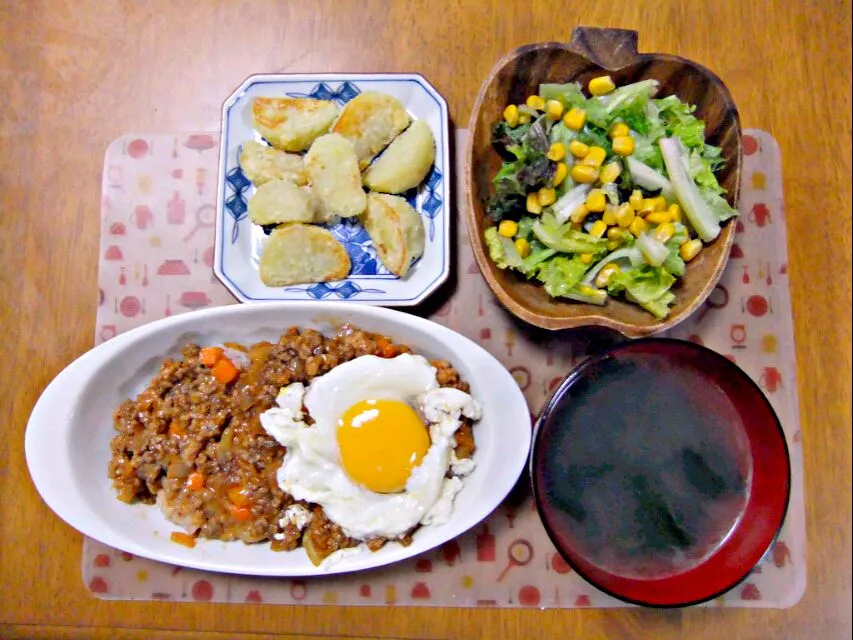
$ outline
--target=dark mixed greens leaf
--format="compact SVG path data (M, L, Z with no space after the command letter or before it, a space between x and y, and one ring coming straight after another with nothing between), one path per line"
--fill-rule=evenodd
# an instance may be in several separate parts
M525 199L527 194L549 184L553 176L556 164L547 159L544 151L535 147L526 139L519 145L513 145L507 148L516 157L513 162L506 161L493 179L495 194L490 201L487 208L489 216L496 221L504 218L522 214L525 209Z
M509 126L506 121L502 120L493 126L492 135L492 144L495 149L503 158L511 161L515 159L516 155L510 151L510 147L521 146L528 130L530 129L531 124L520 125L514 128Z

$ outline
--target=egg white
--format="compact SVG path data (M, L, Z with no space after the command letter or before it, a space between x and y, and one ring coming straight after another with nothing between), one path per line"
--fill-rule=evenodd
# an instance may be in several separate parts
M459 463L451 453L455 445L454 434L461 425L461 416L479 420L482 408L470 395L455 389L438 388L435 369L421 356L404 354L391 359L363 356L337 366L328 373L313 380L307 391L298 383L282 389L278 399L279 407L268 410L260 418L264 429L288 450L277 476L280 487L296 499L321 505L330 519L341 526L347 536L362 540L378 537L393 538L401 536L418 524L441 524L450 518L454 498L463 485L458 477L445 478L447 471ZM343 470L336 434L341 415L355 403L372 399L398 400L419 408L429 428L432 443L420 464L412 472L403 492L391 494L379 494L354 483ZM315 424L306 426L302 410L304 394L304 405ZM459 472L469 473L474 466L463 460Z

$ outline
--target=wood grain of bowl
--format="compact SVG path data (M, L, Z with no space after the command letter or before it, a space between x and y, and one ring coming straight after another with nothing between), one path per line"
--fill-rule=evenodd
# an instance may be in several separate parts
M739 114L728 90L716 75L698 64L674 55L637 53L638 35L636 31L579 27L574 30L570 43L549 42L520 47L499 59L480 89L469 124L470 133L465 162L466 220L470 242L478 265L489 286L504 306L522 320L539 327L554 330L590 325L607 327L630 337L651 335L671 328L697 310L715 287L727 263L736 228L734 219L725 223L719 236L689 264L685 275L673 289L677 299L666 319L662 322L640 307L617 298L610 298L604 307L551 298L540 284L527 281L518 274L500 269L490 260L483 236L484 230L493 223L486 214L486 203L493 192L492 179L502 163L491 143L491 131L508 103L523 103L528 95L537 93L539 84L578 81L585 86L590 79L603 74L610 74L618 86L646 79L660 81L659 98L675 93L681 100L697 105L696 115L706 123L706 134L708 143L722 147L726 166L718 175L720 183L727 191L727 199L734 208L738 207L742 161L742 133Z

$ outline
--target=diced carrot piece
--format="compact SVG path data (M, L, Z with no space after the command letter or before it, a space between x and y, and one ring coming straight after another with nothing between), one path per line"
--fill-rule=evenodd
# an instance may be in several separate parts
M186 484L187 488L194 491L198 491L204 488L204 475L199 472L191 472L187 478Z
M228 489L226 493L230 501L237 507L246 507L251 505L252 500L245 487L235 486Z
M179 422L175 421L171 421L169 428L169 434L181 437L187 435L187 430L185 426Z
M227 384L234 380L238 375L239 371L227 357L222 356L214 365L211 370L212 373L216 380L223 384Z
M253 515L251 509L247 507L230 506L230 512L232 516L235 520L242 521L247 521L252 519Z
M205 347L200 350L200 359L203 364L208 367L213 367L223 356L223 349L219 347Z
M172 532L170 536L171 541L182 545L190 548L194 548L196 544L196 541L194 537L184 532Z
M377 349L379 357L386 358L392 358L399 354L399 350L398 347L385 337L380 337L377 341Z

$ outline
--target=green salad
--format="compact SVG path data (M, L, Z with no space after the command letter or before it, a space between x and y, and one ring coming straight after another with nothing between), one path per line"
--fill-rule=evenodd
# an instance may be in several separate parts
M497 223L484 231L491 260L501 269L510 269L542 284L549 295L604 306L609 296L620 296L641 306L659 319L666 318L675 299L672 288L701 249L719 235L722 222L738 214L728 203L715 174L724 164L720 148L706 143L704 122L692 115L696 108L673 95L657 99L658 81L646 80L616 88L609 75L590 80L587 97L579 83L544 84L521 105L509 105L493 130L492 143L505 162L493 179L495 193L488 203L488 216Z

